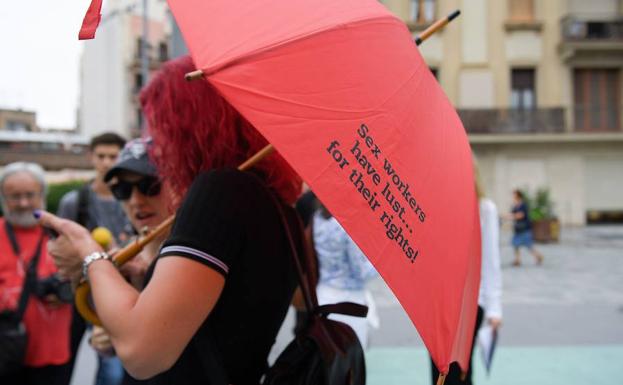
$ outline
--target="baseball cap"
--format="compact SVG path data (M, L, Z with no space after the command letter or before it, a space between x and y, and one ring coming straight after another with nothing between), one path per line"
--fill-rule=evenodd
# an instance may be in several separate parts
M148 154L148 150L152 143L151 138L142 138L129 141L122 150L115 165L107 172L103 180L107 182L122 171L129 171L138 174L148 176L157 176L157 168L150 160Z

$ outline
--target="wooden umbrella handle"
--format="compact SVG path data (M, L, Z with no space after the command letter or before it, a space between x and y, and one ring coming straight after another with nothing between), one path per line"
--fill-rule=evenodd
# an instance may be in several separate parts
M169 231L176 217L172 214L153 230L146 235L129 244L114 255L112 259L115 266L120 267L135 256L150 242ZM98 317L94 309L89 306L89 300L91 289L88 281L82 281L76 289L75 296L75 303L77 310L82 317L89 322L95 325L101 326L101 322ZM274 151L274 147L270 143L261 150L239 166L237 170L245 171L270 154Z
M445 17L436 21L436 22L423 31L423 32L416 37L415 41L418 46L430 36L444 27L450 22L460 15L460 10L457 9Z
M446 378L446 374L444 373L440 373L437 380L436 385L444 385L445 380Z

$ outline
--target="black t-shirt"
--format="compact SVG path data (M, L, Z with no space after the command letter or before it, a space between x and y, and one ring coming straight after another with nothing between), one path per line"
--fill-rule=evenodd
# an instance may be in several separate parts
M524 214L522 219L514 219L514 229L515 233L519 233L531 230L531 222L529 216L528 209L526 203L523 202L515 206L511 209L513 214L520 212Z
M267 357L286 314L297 282L291 251L274 199L260 178L251 173L228 169L207 172L198 176L190 188L178 213L169 239L165 242L157 259L146 276L148 282L158 259L174 255L188 258L211 267L225 277L225 284L217 304L172 368L150 380L150 384L250 384L257 385L267 366ZM292 208L282 205L300 256L302 252L302 239L296 214Z

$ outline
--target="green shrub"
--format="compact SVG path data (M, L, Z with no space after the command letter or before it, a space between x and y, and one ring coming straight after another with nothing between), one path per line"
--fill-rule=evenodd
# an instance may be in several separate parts
M530 194L527 190L522 190L528 206L530 219L533 221L556 218L553 211L553 204L550 198L549 188L539 188L534 195Z
M48 186L47 203L47 210L52 213L56 213L61 199L66 193L72 190L77 189L83 186L86 182L82 180L74 180L70 181L61 183L51 184Z

